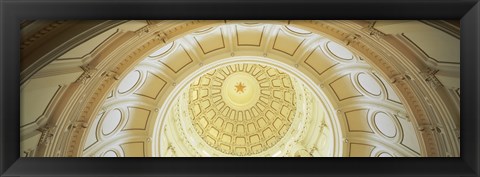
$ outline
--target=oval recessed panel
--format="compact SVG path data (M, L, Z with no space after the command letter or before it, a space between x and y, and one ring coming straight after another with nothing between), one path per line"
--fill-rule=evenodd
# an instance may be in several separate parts
M377 157L393 157L391 154L384 152L382 153Z
M149 57L152 58L157 57L164 54L170 50L173 46L174 43L172 42L168 44L167 44L151 54Z
M330 41L327 43L327 47L329 51L337 57L341 59L349 60L353 59L353 54L346 48L334 42Z
M128 74L121 82L118 87L118 91L121 93L124 93L132 89L136 84L140 78L140 72L137 70Z
M392 119L391 117L384 113L377 113L374 118L374 122L376 127L378 128L381 133L388 137L394 137L396 134L397 130L395 124Z
M310 34L313 32L308 31L298 28L291 26L285 26L287 29L295 33L302 34Z
M121 112L117 109L115 109L111 111L106 115L104 120L102 124L102 133L105 135L107 135L113 132L120 123L121 119Z
M375 95L377 96L381 94L381 88L379 84L371 75L363 73L360 73L357 77L360 85L364 90L373 95Z
M114 151L110 150L106 152L103 156L104 157L118 157L118 156Z

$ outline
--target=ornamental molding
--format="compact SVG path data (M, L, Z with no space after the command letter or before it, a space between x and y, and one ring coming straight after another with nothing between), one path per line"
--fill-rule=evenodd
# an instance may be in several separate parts
M363 55L365 59L369 61L388 77L401 94L402 99L410 113L412 120L420 127L432 125L430 120L423 106L423 101L415 93L412 84L408 76L394 66L392 58L385 57L385 51L390 52L390 48L385 49L382 45L390 45L382 40L374 40L378 36L383 34L376 34L373 27L362 28L361 26L347 30L344 24L335 21L331 22L317 21L312 20L310 21L292 21L292 24L314 30L320 34L324 34L333 40L342 41L354 50ZM92 76L91 72L100 71L105 71L109 61L95 61L102 64L97 70L91 71L87 66L84 73L78 81L84 84L78 87L89 88L94 88L92 93L87 95L87 99L85 105L79 104L71 105L77 109L82 110L78 120L80 122L91 122L98 108L103 101L116 80L121 76L125 75L128 70L136 64L155 48L175 39L181 36L187 32L207 26L213 26L227 23L224 21L206 21L196 20L185 22L178 22L165 29L161 28L161 23L149 26L136 32L135 37L129 39L124 43L133 43L139 40L146 41L133 50L126 52L128 54L110 67L103 75L114 79L105 79L99 82L86 82ZM64 156L77 156L81 154L80 146L84 140L85 129L75 129L71 135L54 135L57 136L69 136L69 142ZM427 131L420 131L419 133L424 141L425 149L426 156L439 156L437 138L434 133ZM434 77L427 77L425 78L431 78L431 82L435 83ZM111 43L112 47L125 44L115 44ZM109 56L114 56L115 52L109 54ZM354 22L342 22L347 24ZM394 51L398 54L402 51ZM99 57L93 60L101 60ZM428 71L429 76L432 72Z
M66 20L58 20L60 21L55 21L51 22L40 29L33 34L26 38L22 39L22 43L20 45L20 50L23 50L27 48L39 39L45 36L50 32L54 30L68 21Z

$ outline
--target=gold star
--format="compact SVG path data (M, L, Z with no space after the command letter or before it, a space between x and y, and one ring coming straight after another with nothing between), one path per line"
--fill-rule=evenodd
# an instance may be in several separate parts
M246 88L245 84L244 86L242 82L238 83L236 86L235 84L236 90L237 93L242 92L243 93L245 88Z

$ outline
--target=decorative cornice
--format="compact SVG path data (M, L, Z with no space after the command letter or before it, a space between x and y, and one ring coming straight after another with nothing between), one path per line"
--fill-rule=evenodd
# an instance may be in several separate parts
M129 67L136 62L137 64L144 54L149 51L153 48L163 43L164 39L160 38L156 35L152 37L152 35L146 35L145 37L132 39L128 42L142 41L146 41L141 45L129 52L129 53L125 58L121 59L117 65L111 66L103 65L112 69L105 71L100 75L105 79L95 85L91 85L87 83L84 87L96 88L92 95L88 98L87 103L84 107L78 121L87 122L91 122L98 108L100 103L102 103L108 93L108 91L113 83L115 81L119 79L119 73L122 73ZM77 129L72 132L72 134L64 156L77 156L81 154L80 147L82 142L85 137L82 135L85 129L80 130ZM85 76L89 76L86 73Z
M102 76L110 79L119 80L119 76L117 72L109 70L108 70L104 72L100 75Z
M370 22L369 25L361 29L363 31L364 31L371 36L372 36L377 39L384 38L382 37L386 36L386 34L375 28L374 27L374 26L376 22L377 21L372 21L374 22Z
M361 35L354 33L352 34L347 34L342 41L344 41L347 46L348 46L352 43L356 43L360 40L361 36Z
M90 79L97 70L96 68L92 68L89 64L81 66L81 68L84 72L80 76L75 82L77 83L86 84L87 81L90 80Z
M64 40L52 42L58 44L57 46L45 45L46 47L40 48L44 51L38 51L39 49L35 49L35 51L29 53L35 53L35 56L30 55L26 56L22 53L27 50L26 48L21 50L22 54L21 62L20 81L21 84L25 83L28 79L42 68L58 58L62 55L76 46L97 35L115 26L124 22L125 21L106 21L104 22L96 23L92 25L89 29L78 34L74 33L84 28L88 27L88 25L82 27L81 25L76 28L75 24L69 24L73 27L70 28L75 28L74 32L68 33L69 32L61 33Z
M38 131L42 132L39 142L39 144L43 144L47 145L49 144L51 140L54 135L55 129L56 131L57 126L51 126L48 124L46 124L46 125L38 129Z
M23 50L28 47L33 43L58 27L68 21L64 20L60 20L58 21L54 21L42 28L32 35L26 38L22 39L22 43L20 45L20 49Z
M435 75L439 70L437 69L427 68L423 71L419 73L424 77L424 79L429 85L430 86L434 89L436 89L440 87L443 87L443 85L438 79Z

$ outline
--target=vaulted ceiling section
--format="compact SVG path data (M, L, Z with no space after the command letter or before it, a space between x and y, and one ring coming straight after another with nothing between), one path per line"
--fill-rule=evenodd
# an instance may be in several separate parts
M188 21L135 20L131 21L35 21L22 28L21 88L21 156L156 157L181 156L250 156L381 157L460 156L460 83L459 28L452 23L441 21L418 21L414 20L394 21L319 21L315 20L281 21Z

